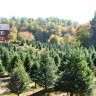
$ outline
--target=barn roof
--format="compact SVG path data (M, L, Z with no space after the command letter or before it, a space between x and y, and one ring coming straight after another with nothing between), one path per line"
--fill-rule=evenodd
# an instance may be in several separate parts
M0 24L0 30L9 30L10 29L9 24Z

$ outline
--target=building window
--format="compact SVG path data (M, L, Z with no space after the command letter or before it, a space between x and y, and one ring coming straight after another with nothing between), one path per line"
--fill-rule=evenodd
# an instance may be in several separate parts
M5 31L0 31L0 35L5 35Z
M5 37L1 37L1 40L5 40Z

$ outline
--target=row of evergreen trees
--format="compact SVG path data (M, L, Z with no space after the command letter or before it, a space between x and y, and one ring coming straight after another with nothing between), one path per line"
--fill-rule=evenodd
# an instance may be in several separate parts
M46 92L49 87L53 87L55 91L56 90L71 93L70 96L73 96L73 94L84 94L88 96L89 92L90 94L91 92L94 87L94 80L96 72L96 53L94 48L93 47L88 49L78 46L79 45L66 44L63 46L51 45L38 42L28 42L27 40L26 44L31 46L24 49L23 48L21 49L22 45L25 45L24 41L20 44L21 46L16 46L10 45L7 47L1 47L0 50L0 70L1 76L6 70L11 78L9 82L8 88L13 92L18 94L18 95L23 91L29 87L30 83L35 82L35 88L37 83L40 86L45 88L45 90ZM38 49L40 50L36 50L36 49Z

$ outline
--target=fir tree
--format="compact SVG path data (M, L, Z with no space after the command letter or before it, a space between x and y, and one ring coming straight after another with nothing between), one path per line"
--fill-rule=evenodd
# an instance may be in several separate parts
M15 53L13 57L9 66L8 67L8 71L9 73L12 72L13 69L18 66L21 66L22 62L20 58L19 54Z
M24 65L26 72L29 72L32 65L32 63L31 59L29 55L27 55L25 59Z
M67 52L63 57L61 64L59 68L59 76L55 85L57 87L54 87L62 91L66 92L70 92L72 94L69 96L73 96L74 93L90 93L92 89L93 78L93 74L89 67L88 66L85 56L85 54L81 51L83 50L76 49L69 51L67 55Z
M30 69L30 73L29 71L30 74L29 74L33 82L34 80L35 83L35 87L36 89L36 84L38 81L38 79L39 67L40 66L38 61L34 63Z
M46 89L45 90L46 92L48 87L53 85L55 80L55 75L56 69L54 61L51 57L49 57L48 53L43 53L42 57L41 55L41 60L40 65L38 77L38 84Z
M28 75L25 70L23 66L18 66L14 68L12 72L10 81L9 82L8 87L11 91L12 92L18 94L18 96L19 96L19 94L23 92L25 89L29 88L30 80ZM19 65L19 64L18 63L18 65Z
M6 51L2 53L1 60L2 60L2 64L5 68L7 70L10 63L10 57L8 51L6 49Z
M2 64L1 58L0 60L0 75L3 75L5 72L5 68Z

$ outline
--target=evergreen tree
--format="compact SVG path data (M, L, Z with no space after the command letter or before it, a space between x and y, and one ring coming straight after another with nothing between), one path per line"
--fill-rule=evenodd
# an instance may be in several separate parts
M34 62L30 69L30 73L29 71L30 74L29 74L33 82L34 80L35 83L35 87L36 89L36 85L38 81L38 77L39 69L40 65L41 55L36 52L36 53L35 57Z
M18 66L14 68L12 72L10 81L9 82L8 87L11 91L12 92L18 94L18 96L19 96L19 94L23 92L25 89L29 88L30 80L28 75L25 70L23 66ZM19 65L19 64L18 63L18 65Z
M79 50L75 49L70 51L69 50L68 54L66 53L63 57L61 64L59 68L59 76L55 85L57 89L65 92L69 92L71 93L70 96L73 96L74 93L90 93L92 89L93 85L92 87L93 79L93 74L89 67L88 66L85 56L85 55L82 50L78 49Z
M87 62L89 67L94 73L96 76L96 54L95 50L92 49L94 48L88 48L90 49L86 49L84 50Z
M3 75L5 72L5 68L2 64L1 58L0 60L0 75Z
M45 53L43 53L41 57L40 68L39 69L38 80L38 84L46 89L44 90L47 91L47 88L52 85L54 84L55 79L55 75L56 69L54 61L51 57L50 58L47 52Z
M30 73L29 71L30 74L29 74L33 82L34 80L35 83L35 87L36 89L36 84L38 81L38 79L39 67L40 66L38 61L34 63L30 69Z
M9 73L12 72L12 71L15 67L20 66L21 66L22 62L20 58L19 54L15 53L13 57L9 66L8 67L8 71ZM19 64L20 65L18 65L18 64Z
M21 59L23 63L25 62L26 54L26 52L18 51L18 55L19 54Z
M54 57L55 64L58 66L60 63L60 58L58 54Z
M25 59L24 65L26 72L29 72L32 65L31 59L29 55L27 55Z
M2 64L5 68L7 70L10 63L10 57L8 51L6 49L6 51L2 53L1 60L2 60Z

